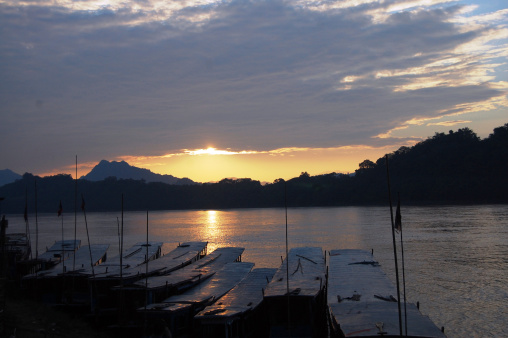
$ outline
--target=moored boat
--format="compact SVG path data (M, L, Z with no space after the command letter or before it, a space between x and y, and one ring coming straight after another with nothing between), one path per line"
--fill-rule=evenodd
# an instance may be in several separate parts
M325 296L326 274L325 260L322 249L318 247L299 247L290 250L288 256L283 262L266 288L264 298L266 305L269 328L269 337L323 337L326 333L326 300Z
M253 268L254 263L240 262L234 262L232 263L227 263L210 278L203 282L179 295L170 296L162 302L149 305L138 309L139 318L144 318L151 327L157 326L162 321L170 331L173 337L187 337L192 336L192 331L193 317L200 311L206 307L214 303L233 288L244 279Z
M107 250L110 244L94 244L96 245L83 246L74 252L69 253L66 259L49 269L27 275L22 278L22 284L36 295L42 297L43 301L51 303L61 303L64 294L68 297L73 297L75 283L65 283L65 279L69 279L79 271L85 269L89 266L95 266L103 262L106 258Z
M202 259L170 273L166 275L149 277L150 278L133 283L122 288L115 288L115 290L124 292L125 298L134 304L138 307L146 303L148 304L157 303L172 295L184 292L187 289L196 285L209 278L225 265L228 263L241 261L241 256L245 248L233 247L223 247L216 249Z
M213 338L231 338L262 337L267 335L267 327L264 323L263 309L263 296L264 290L272 278L276 270L275 268L259 268L253 270L236 286L212 305L208 306L198 313L194 318L194 337Z
M396 289L382 270L378 262L374 260L371 252L357 249L345 249L343 250L332 250L329 257L328 288L328 307L332 337L400 337L398 306ZM445 336L429 318L420 313L419 309L414 304L406 303L407 313L407 337L415 337L440 338ZM402 331L405 337L405 327Z

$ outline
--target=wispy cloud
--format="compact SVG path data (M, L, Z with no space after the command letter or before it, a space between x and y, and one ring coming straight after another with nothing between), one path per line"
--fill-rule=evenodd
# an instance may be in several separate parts
M411 134L417 120L430 127L448 120L476 122L466 115L481 110L487 112L507 108L506 77L500 70L506 69L508 30L506 9L475 15L476 6L463 6L460 1L431 0L389 1L350 0L346 1L83 1L58 0L4 1L0 2L0 58L0 111L4 132L0 137L2 144L16 140L17 147L2 148L0 156L15 168L26 165L28 157L48 170L65 162L60 157L82 154L86 162L118 158L135 160L179 157L197 153L211 144L225 155L264 154L276 155L358 145L377 147L426 136ZM60 148L58 158L50 154ZM399 136L402 131L413 136Z

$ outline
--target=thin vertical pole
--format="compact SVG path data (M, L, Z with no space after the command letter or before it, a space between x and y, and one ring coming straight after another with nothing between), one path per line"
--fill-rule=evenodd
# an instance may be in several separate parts
M24 216L26 233L28 241L28 243L30 251L30 259L33 259L33 253L31 249L31 237L29 224L28 217L28 189L26 186L25 199L25 207Z
M145 274L145 295L144 322L144 326L145 334L146 336L147 328L147 312L146 312L148 301L148 255L149 235L149 226L148 215L148 211L147 209L146 220L146 253Z
M38 224L37 201L37 180L35 180L35 214L36 232L36 261L38 258Z
M404 252L403 241L402 226L400 226L400 235L401 249L402 269L403 288L404 300L404 315L405 321L404 319L405 327L405 333L406 337L408 335L407 314L407 305L406 290L405 275L405 271ZM398 199L399 203L398 208L400 205L400 193L398 193Z
M73 258L73 272L75 269L75 256L77 236L77 182L78 178L77 173L77 154L75 157L75 186L74 215L74 242L73 246L74 251Z
M290 307L289 276L289 266L288 243L288 222L287 199L287 187L286 182L284 182L284 186L285 192L284 196L285 210L285 229L286 251L286 270L287 304L287 313L288 337L291 337L290 311Z
M122 193L121 200L121 232L120 251L120 272L121 284L123 287L123 238L124 218L124 197Z
M63 271L62 280L64 280L65 268L65 264L63 263L64 259L64 230L63 211L61 214L61 228L62 242L61 249L62 249L61 253L61 257L62 267ZM61 211L61 201L60 203L60 207L59 212Z
M398 264L396 248L395 231L392 202L391 193L390 179L389 170L388 159L388 155L385 156L386 160L387 175L388 189L389 197L390 211L391 219L392 237L394 254L395 266L396 279L397 289L398 313L399 313L399 333L401 337L403 335L402 330L401 308L400 299L400 286L398 268Z

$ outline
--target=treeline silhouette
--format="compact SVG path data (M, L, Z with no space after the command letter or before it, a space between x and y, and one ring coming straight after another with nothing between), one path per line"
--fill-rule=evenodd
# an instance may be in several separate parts
M77 182L69 175L59 175L40 178L27 173L16 182L0 187L0 196L5 197L2 206L2 213L24 213L26 200L28 212L33 213L36 207L39 212L57 212L61 200L65 212L73 212L75 207L81 213L82 197L87 211L119 211L122 205L122 194L124 210L218 209L239 208L282 207L286 204L290 207L361 205L386 205L388 201L386 160L384 156L375 162L368 160L363 161L353 175L332 173L323 175L311 176L305 172L290 180L277 179L273 183L263 185L259 182L248 178L238 179L224 179L217 183L208 183L193 185L171 185L163 183L148 183L138 180L109 178L96 182L81 180ZM508 127L508 123L495 129L488 138L481 140L469 127L446 133L439 133L411 147L403 147L387 155L394 199L399 192L403 204L419 204L508 203Z

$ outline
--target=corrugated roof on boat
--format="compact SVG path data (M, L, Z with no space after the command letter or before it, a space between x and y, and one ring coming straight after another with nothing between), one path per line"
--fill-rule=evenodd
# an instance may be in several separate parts
M42 254L38 255L38 259L45 260L53 260L55 257L55 255L58 255L58 259L60 259L61 252L64 251L64 256L67 257L69 252L73 252L80 248L81 244L81 240L65 240L61 241L57 241L49 248Z
M163 242L155 242L149 241L147 246L147 242L139 242L133 245L122 254L122 265L123 269L132 268L144 263L147 259L150 260L155 258L160 252ZM118 274L120 270L120 254L107 260L106 262L98 266L95 272L97 278L110 277L108 276ZM147 254L146 248L148 247L148 258L146 258Z
M149 290L150 289L154 289L167 286L165 285L176 285L184 281L187 281L191 279L202 279L208 277L227 263L233 262L240 258L245 248L235 247L222 247L214 250L214 251L203 258L181 269L174 271L167 275L150 277L145 280L134 283L129 287L141 288L145 288L145 282Z
M237 262L233 262L226 264L209 279L179 295L172 296L159 303L151 304L146 307L147 311L166 311L171 312L190 307L195 304L211 303L225 294L239 283L251 270L255 263ZM145 308L141 308L137 310L142 312Z
M210 299L215 300L221 297L233 288L246 277L252 269L255 263L241 262L226 263L222 268L215 273L213 277L202 283L188 290L180 295L175 295L168 298L163 301L165 303L201 303Z
M382 323L382 331L389 335L399 335L398 305L396 300L397 294L396 288L390 281L370 252L357 249L347 249L343 250L331 250L329 260L328 305L332 316L339 325L344 335L350 337L378 337L380 330L375 323ZM407 303L408 323L408 335L423 337L446 337L428 317L422 315L414 304Z
M66 274L72 271L74 266L75 271L87 268L91 265L90 256L90 251L92 255L92 263L96 264L105 257L109 244L95 244L93 245L80 247L76 252L71 253L67 259L48 270L42 271L37 274L38 277L48 277L61 275L63 269L62 265L64 265ZM73 255L75 255L75 260L73 256Z
M170 252L159 258L127 270L124 274L125 277L138 274L143 274L147 271L160 271L160 273L168 273L177 269L185 266L196 260L199 254L205 250L206 250L207 242L186 242L179 245Z
M204 317L208 319L212 317L225 318L240 314L257 307L263 300L263 290L274 276L276 269L274 268L259 268L251 271L242 281L226 294L217 302L207 307L196 315L197 319Z
M289 252L289 291L295 295L302 296L316 296L324 286L326 269L325 265L325 261L322 249L319 247L300 247L298 248L292 248ZM265 291L265 297L279 297L287 294L287 259L284 260L280 267L279 267L272 280L268 285Z

